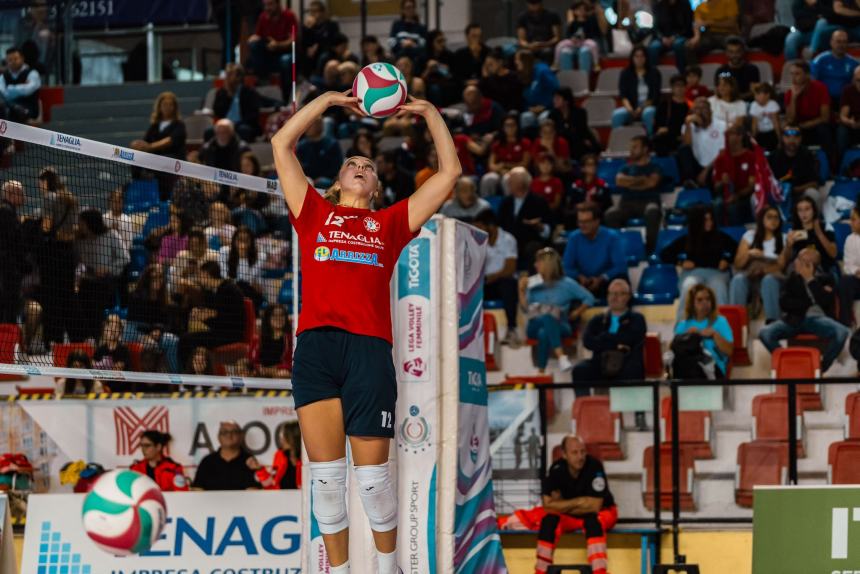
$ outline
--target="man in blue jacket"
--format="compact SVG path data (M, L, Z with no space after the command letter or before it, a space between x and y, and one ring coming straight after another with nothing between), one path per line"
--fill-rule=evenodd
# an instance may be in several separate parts
M564 254L563 264L566 275L577 281L592 293L597 299L605 299L609 284L614 278L627 278L627 268L621 236L618 231L602 226L600 208L596 203L584 202L577 207L577 223L579 229L570 235Z

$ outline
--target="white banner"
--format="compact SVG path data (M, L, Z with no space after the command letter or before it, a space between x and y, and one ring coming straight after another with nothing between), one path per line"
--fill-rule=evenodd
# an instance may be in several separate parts
M297 491L260 491L214 492L165 493L168 513L167 526L156 544L147 552L129 557L115 557L99 549L83 531L81 517L84 495L76 494L30 495L21 572L29 574L253 574L301 574L301 493Z
M17 574L17 565L13 531L12 529L9 500L7 494L0 494L0 574Z

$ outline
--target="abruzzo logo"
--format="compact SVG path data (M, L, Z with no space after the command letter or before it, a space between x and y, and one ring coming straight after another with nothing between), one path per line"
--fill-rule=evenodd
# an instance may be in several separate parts
M322 261L328 260L367 265L378 267L384 267L384 265L378 261L378 254L374 253L368 253L356 251L351 251L341 250L336 248L331 250L331 255L325 259L321 259L317 258L317 253L321 249L328 251L328 247L318 247L315 253L315 259Z
M118 147L114 147L113 157L121 159L128 161L134 161L134 152L129 150Z
M70 136L56 132L51 135L50 146L77 151L81 150L81 142L79 138L74 136Z
M320 246L315 249L314 254L314 258L316 261L323 262L329 260L330 256L331 256L331 252L329 248L325 246Z

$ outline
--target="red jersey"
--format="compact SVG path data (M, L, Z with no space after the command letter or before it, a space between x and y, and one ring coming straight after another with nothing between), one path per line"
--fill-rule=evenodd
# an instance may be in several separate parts
M795 123L801 123L818 118L821 114L821 108L825 105L830 105L830 97L827 87L821 82L810 78L809 83L799 96L796 105L796 112ZM786 91L784 98L785 107L788 108L792 97L792 89Z
M301 288L302 304L297 333L320 327L335 327L354 334L377 337L392 343L392 330L390 306L390 280L400 252L417 233L410 232L408 217L408 199L400 201L388 208L377 211L333 205L321 197L313 187L309 186L298 219L290 212L290 220L298 235L301 260L302 284Z
M569 145L566 139L561 136L557 136L553 144L553 150L547 150L552 151L556 158L570 158L570 152ZM536 162L536 158L545 151L545 147L542 146L540 138L536 138L532 143L531 148L531 158L533 163Z
M732 184L735 191L739 190L748 186L750 182L750 178L754 177L755 159L754 153L750 150L746 150L737 156L732 156L727 149L723 149L719 154L714 162L713 173L713 178L715 183L721 183L723 178L723 174L727 174Z
M685 97L687 101L688 106L692 108L693 102L699 97L710 97L712 94L710 90L707 87L699 84L685 88Z
M498 162L513 163L518 163L522 162L525 153L529 151L532 143L526 138L522 138L519 142L514 143L504 142L497 142L493 143L491 150Z
M258 18L255 31L256 35L262 38L271 38L277 41L283 41L291 38L294 30L298 31L298 26L295 14L290 9L284 9L282 13L276 18L271 18L267 12L263 11Z
M168 492L177 491L189 491L189 481L184 475L183 466L169 458L165 457L152 469L154 474L154 480L162 491ZM130 470L149 476L147 472L148 463L145 459L134 462L130 467Z
M531 192L541 197L551 206L563 193L563 186L561 180L555 176L551 176L548 180L544 181L539 177L533 178L531 185Z
M471 175L475 174L475 166L474 159L468 148L468 145L471 140L470 136L463 134L455 134L452 138L457 152L458 158L460 162L463 175Z

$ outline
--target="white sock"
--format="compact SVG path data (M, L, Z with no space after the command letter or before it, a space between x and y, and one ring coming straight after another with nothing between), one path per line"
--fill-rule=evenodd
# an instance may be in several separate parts
M338 566L333 566L329 569L330 574L349 574L350 570L348 559L346 562Z
M377 551L378 559L379 574L398 574L398 568L396 562L396 550L387 554Z

